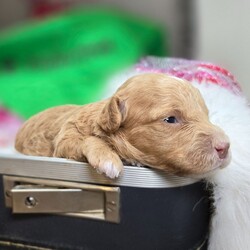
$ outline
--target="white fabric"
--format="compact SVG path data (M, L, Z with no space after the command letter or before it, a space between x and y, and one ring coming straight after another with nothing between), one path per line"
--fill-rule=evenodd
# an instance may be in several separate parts
M213 197L214 201L215 211L212 215L209 242L209 250L250 250L250 109L246 99L242 96L237 95L217 85L211 84L205 84L193 83L200 91L205 100L209 110L211 122L221 127L229 137L231 142L231 147L232 159L229 166L212 174L205 180L214 185L214 193ZM114 77L110 83L104 96L111 96L122 83L131 76L144 73L130 69L124 73Z

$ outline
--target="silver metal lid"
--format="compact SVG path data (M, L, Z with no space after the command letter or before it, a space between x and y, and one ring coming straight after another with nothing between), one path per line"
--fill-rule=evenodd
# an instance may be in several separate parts
M88 183L95 184L102 184L120 186L148 188L169 188L183 186L192 184L198 181L197 179L170 175L162 171L144 167L129 166L125 166L124 170L118 178L114 179L110 179L104 175L98 174L89 164L60 158L27 156L14 152L0 152L0 174L5 175L10 175L28 177L49 179Z

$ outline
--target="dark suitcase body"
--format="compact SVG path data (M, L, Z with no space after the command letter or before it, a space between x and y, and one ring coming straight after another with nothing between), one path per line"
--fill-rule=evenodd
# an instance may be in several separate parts
M115 250L141 250L165 250L206 249L206 241L208 234L210 207L208 196L204 183L165 175L161 172L146 168L126 167L120 180L111 181L100 175L96 174L94 170L85 164L70 161L36 157L0 155L0 172L1 176L0 191L0 249L18 249L21 245L27 249L34 249L38 247L53 249ZM119 187L119 220L114 223L101 220L49 214L12 214L11 209L5 206L5 196L9 194L3 188L3 175L8 176L36 178L67 181L77 183L81 180L89 185L113 187ZM80 176L86 170L89 176ZM130 178L134 178L131 185L129 184ZM166 188L161 180L166 180Z

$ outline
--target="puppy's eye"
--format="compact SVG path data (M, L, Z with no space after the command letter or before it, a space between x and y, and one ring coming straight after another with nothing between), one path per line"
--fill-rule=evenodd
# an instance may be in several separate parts
M168 117L163 119L165 120L162 121L169 123L178 123L178 119L177 121L176 117L172 116Z

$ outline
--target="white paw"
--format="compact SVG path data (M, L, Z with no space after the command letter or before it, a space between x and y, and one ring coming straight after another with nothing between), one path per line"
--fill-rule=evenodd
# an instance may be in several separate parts
M121 168L117 166L116 166L110 161L105 161L103 164L98 166L97 171L101 173L103 173L110 178L113 178L111 179L118 177L121 171Z

